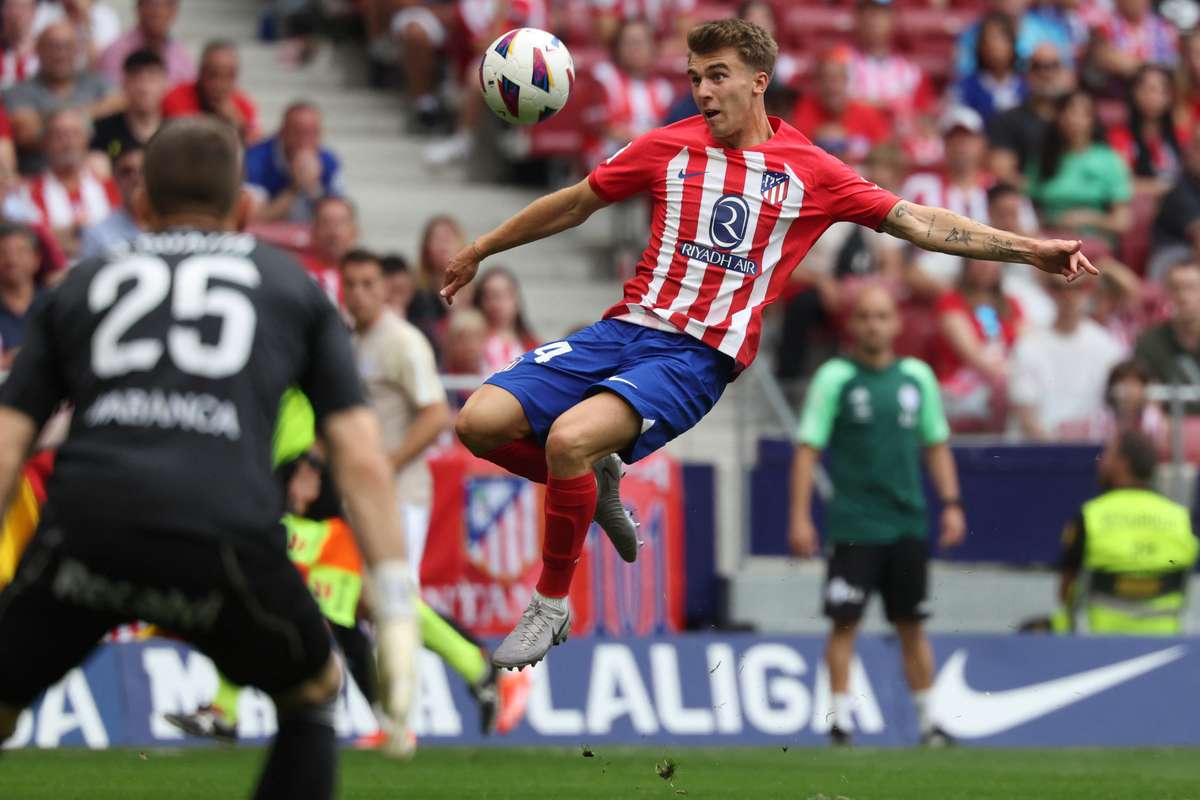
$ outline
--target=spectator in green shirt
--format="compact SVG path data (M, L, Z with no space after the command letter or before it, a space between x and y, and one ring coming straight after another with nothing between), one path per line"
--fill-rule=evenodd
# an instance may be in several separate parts
M1100 236L1111 241L1128 231L1131 223L1130 202L1133 193L1128 167L1119 154L1104 142L1091 96L1083 90L1074 90L1059 100L1055 122L1048 127L1040 161L1033 169L1029 182L1029 193L1042 215L1044 226L1082 236Z
M936 725L929 703L934 670L932 651L923 629L928 572L927 517L921 479L922 454L942 502L940 547L951 547L963 541L965 526L953 456L948 446L949 428L942 407L937 380L929 366L916 358L897 358L892 347L902 325L895 302L885 288L874 285L865 288L855 302L848 327L855 345L849 357L832 358L818 370L809 389L800 424L792 477L790 543L795 554L809 558L817 553L817 535L811 515L811 492L821 450L830 449L830 474L834 492L826 510L825 540L829 550L824 610L833 622L826 649L834 715L830 736L835 745L849 744L853 726L849 678L857 628L872 590L880 590L888 620L896 627L923 744L947 744L950 738Z

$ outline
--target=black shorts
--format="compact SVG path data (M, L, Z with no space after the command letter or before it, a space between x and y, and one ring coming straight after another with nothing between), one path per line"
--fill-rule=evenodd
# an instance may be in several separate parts
M45 519L23 557L13 582L0 593L0 704L22 709L84 659L107 632L121 624L137 620L151 622L184 639L211 658L219 671L236 684L255 686L272 695L287 691L320 674L331 653L330 632L316 604L284 549L281 532L279 548L255 542L240 544L152 532L107 533L94 530L73 533Z
M859 621L873 591L878 590L882 596L887 620L893 623L919 621L929 616L924 607L928 581L928 545L924 539L906 537L887 544L835 544L827 565L827 574L824 589L824 614L839 624Z

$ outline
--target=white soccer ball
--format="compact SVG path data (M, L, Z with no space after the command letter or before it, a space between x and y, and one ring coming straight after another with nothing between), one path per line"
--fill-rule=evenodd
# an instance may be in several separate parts
M484 100L494 113L506 122L521 125L531 125L545 120L563 108L567 102L575 80L573 61L565 45L553 34L534 28L519 28L503 34L488 47L481 59L479 77Z

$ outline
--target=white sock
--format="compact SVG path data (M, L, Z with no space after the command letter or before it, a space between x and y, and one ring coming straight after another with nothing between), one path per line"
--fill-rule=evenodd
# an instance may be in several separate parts
M931 710L931 690L927 690L912 691L911 694L913 705L916 712L919 732L923 734L927 733L932 730L934 725Z
M533 598L537 599L543 603L556 609L565 612L567 609L567 597L556 598L543 596L535 590L533 593Z
M833 693L832 697L833 717L834 725L843 731L848 733L853 731L853 721L851 716L853 708L853 699L849 693Z

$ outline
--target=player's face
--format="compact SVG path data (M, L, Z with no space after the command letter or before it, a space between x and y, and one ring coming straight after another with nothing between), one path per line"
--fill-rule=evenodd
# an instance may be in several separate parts
M386 304L387 290L382 270L378 264L373 262L347 264L342 271L342 283L345 306L359 328L367 327L375 322Z
M890 350L900 327L899 315L892 297L884 290L879 288L867 288L859 299L854 308L850 323L850 332L860 350L869 355L874 355Z
M756 102L760 102L769 82L767 73L755 70L743 62L734 48L724 48L710 54L689 54L688 76L691 82L693 97L714 138L719 140L729 138L747 126L753 117Z

